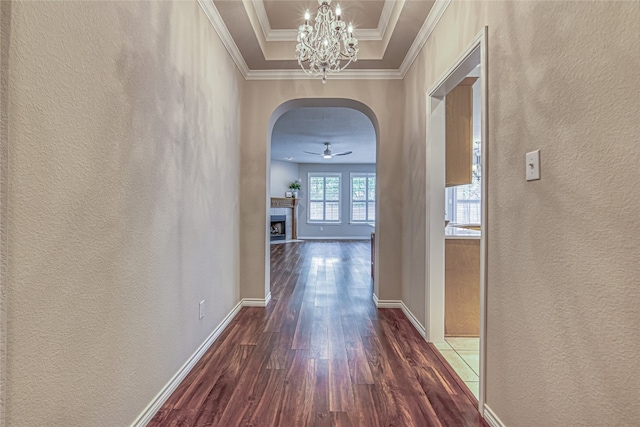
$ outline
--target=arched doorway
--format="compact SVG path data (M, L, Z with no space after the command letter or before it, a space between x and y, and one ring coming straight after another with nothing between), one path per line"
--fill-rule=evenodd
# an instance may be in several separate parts
M266 178L268 183L267 188L267 212L270 213L272 206L271 202L273 197L281 197L285 194L271 194L272 166L272 141L277 122L294 110L313 110L334 116L336 109L342 109L353 113L354 120L360 120L356 117L361 116L369 123L372 128L375 141L375 152L378 152L379 144L379 126L377 118L373 111L367 105L355 100L339 98L301 98L285 102L276 108L270 117L267 134ZM307 234L315 234L315 238L323 237L324 227L322 221L314 222L310 209L311 204L308 200L300 206L300 211L296 208L292 212L298 216L296 224L302 223ZM347 237L353 237L348 230L358 230L356 234L362 235L364 229L368 230L367 235L374 229L364 224L353 224L353 217L349 215L347 209L340 207L342 211L335 223L329 225L333 231ZM347 173L339 183L346 198L346 191L350 191L353 177L353 173ZM323 169L305 167L300 169L304 176L298 177L306 183L308 178L315 171ZM270 263L267 261L265 278L267 282L265 288L268 296L271 288L270 277ZM268 234L265 240L265 251L269 255L271 242L271 225L267 224ZM345 172L334 164L326 169L340 170L341 177ZM376 202L375 207L376 212L373 216L373 224L380 208ZM312 139L320 141L324 135L312 135ZM365 176L365 168L352 168L356 171L361 171ZM313 150L322 152L323 147L319 145ZM378 200L379 191L376 187L376 196L374 200ZM377 165L371 175L375 176ZM330 133L336 138L335 131ZM348 160L339 162L344 165ZM352 202L349 209L353 209ZM314 203L320 206L321 202ZM339 152L339 148L333 152ZM341 202L343 206L345 198ZM312 156L306 155L307 159ZM340 227L336 226L339 221ZM330 237L336 238L335 234ZM302 150L297 150L302 154ZM281 214L286 212L277 212Z

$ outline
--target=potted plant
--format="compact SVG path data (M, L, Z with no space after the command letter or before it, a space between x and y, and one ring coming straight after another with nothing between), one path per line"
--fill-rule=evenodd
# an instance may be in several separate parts
M289 188L292 192L292 196L293 198L297 198L298 196L298 191L301 190L301 181L299 177L297 180L291 183L290 182Z

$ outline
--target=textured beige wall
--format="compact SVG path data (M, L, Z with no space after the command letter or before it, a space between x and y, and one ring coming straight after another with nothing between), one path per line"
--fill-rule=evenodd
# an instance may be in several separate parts
M130 424L239 300L239 100L242 79L197 2L12 2L10 30L9 63L9 277L8 299L7 426L120 426ZM206 318L198 320L198 301L206 299Z
M640 222L639 209L640 121L638 117L640 93L640 3L636 2L452 2L404 81L406 97L403 159L408 166L403 182L420 190L424 181L425 93L483 28L488 24L489 144L489 218L487 403L507 426L633 426L640 417L640 342L640 278L638 271ZM403 300L418 314L424 285L422 262L425 250L411 241L416 232L425 233L419 215L406 214L403 226ZM542 180L528 183L524 180L524 154L541 148Z
M271 148L267 142L269 121L272 114L280 105L292 99L305 98L345 98L365 103L375 114L380 127L379 144L377 150L377 184L380 192L377 237L379 243L376 293L379 299L390 300L400 300L401 264L402 190L399 178L402 174L402 82L398 80L377 81L373 80L329 80L324 86L319 78L312 80L277 81L246 81L243 102L241 201L243 211L241 226L241 297L265 298L265 277L268 272L268 255L266 251L267 227L267 189L269 185L267 166Z

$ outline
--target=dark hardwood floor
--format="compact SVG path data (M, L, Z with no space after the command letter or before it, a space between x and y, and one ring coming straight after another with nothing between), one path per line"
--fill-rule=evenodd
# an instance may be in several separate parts
M476 405L458 385L440 360L399 309L376 309L373 303L370 273L370 247L367 241L318 241L271 245L271 276L272 300L267 308L244 307L154 417L149 426L444 426L487 426L476 409Z

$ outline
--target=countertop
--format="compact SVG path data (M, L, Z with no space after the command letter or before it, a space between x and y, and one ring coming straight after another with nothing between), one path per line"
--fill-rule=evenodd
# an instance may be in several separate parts
M471 230L458 225L448 225L445 229L445 239L481 239L481 232L476 230Z

